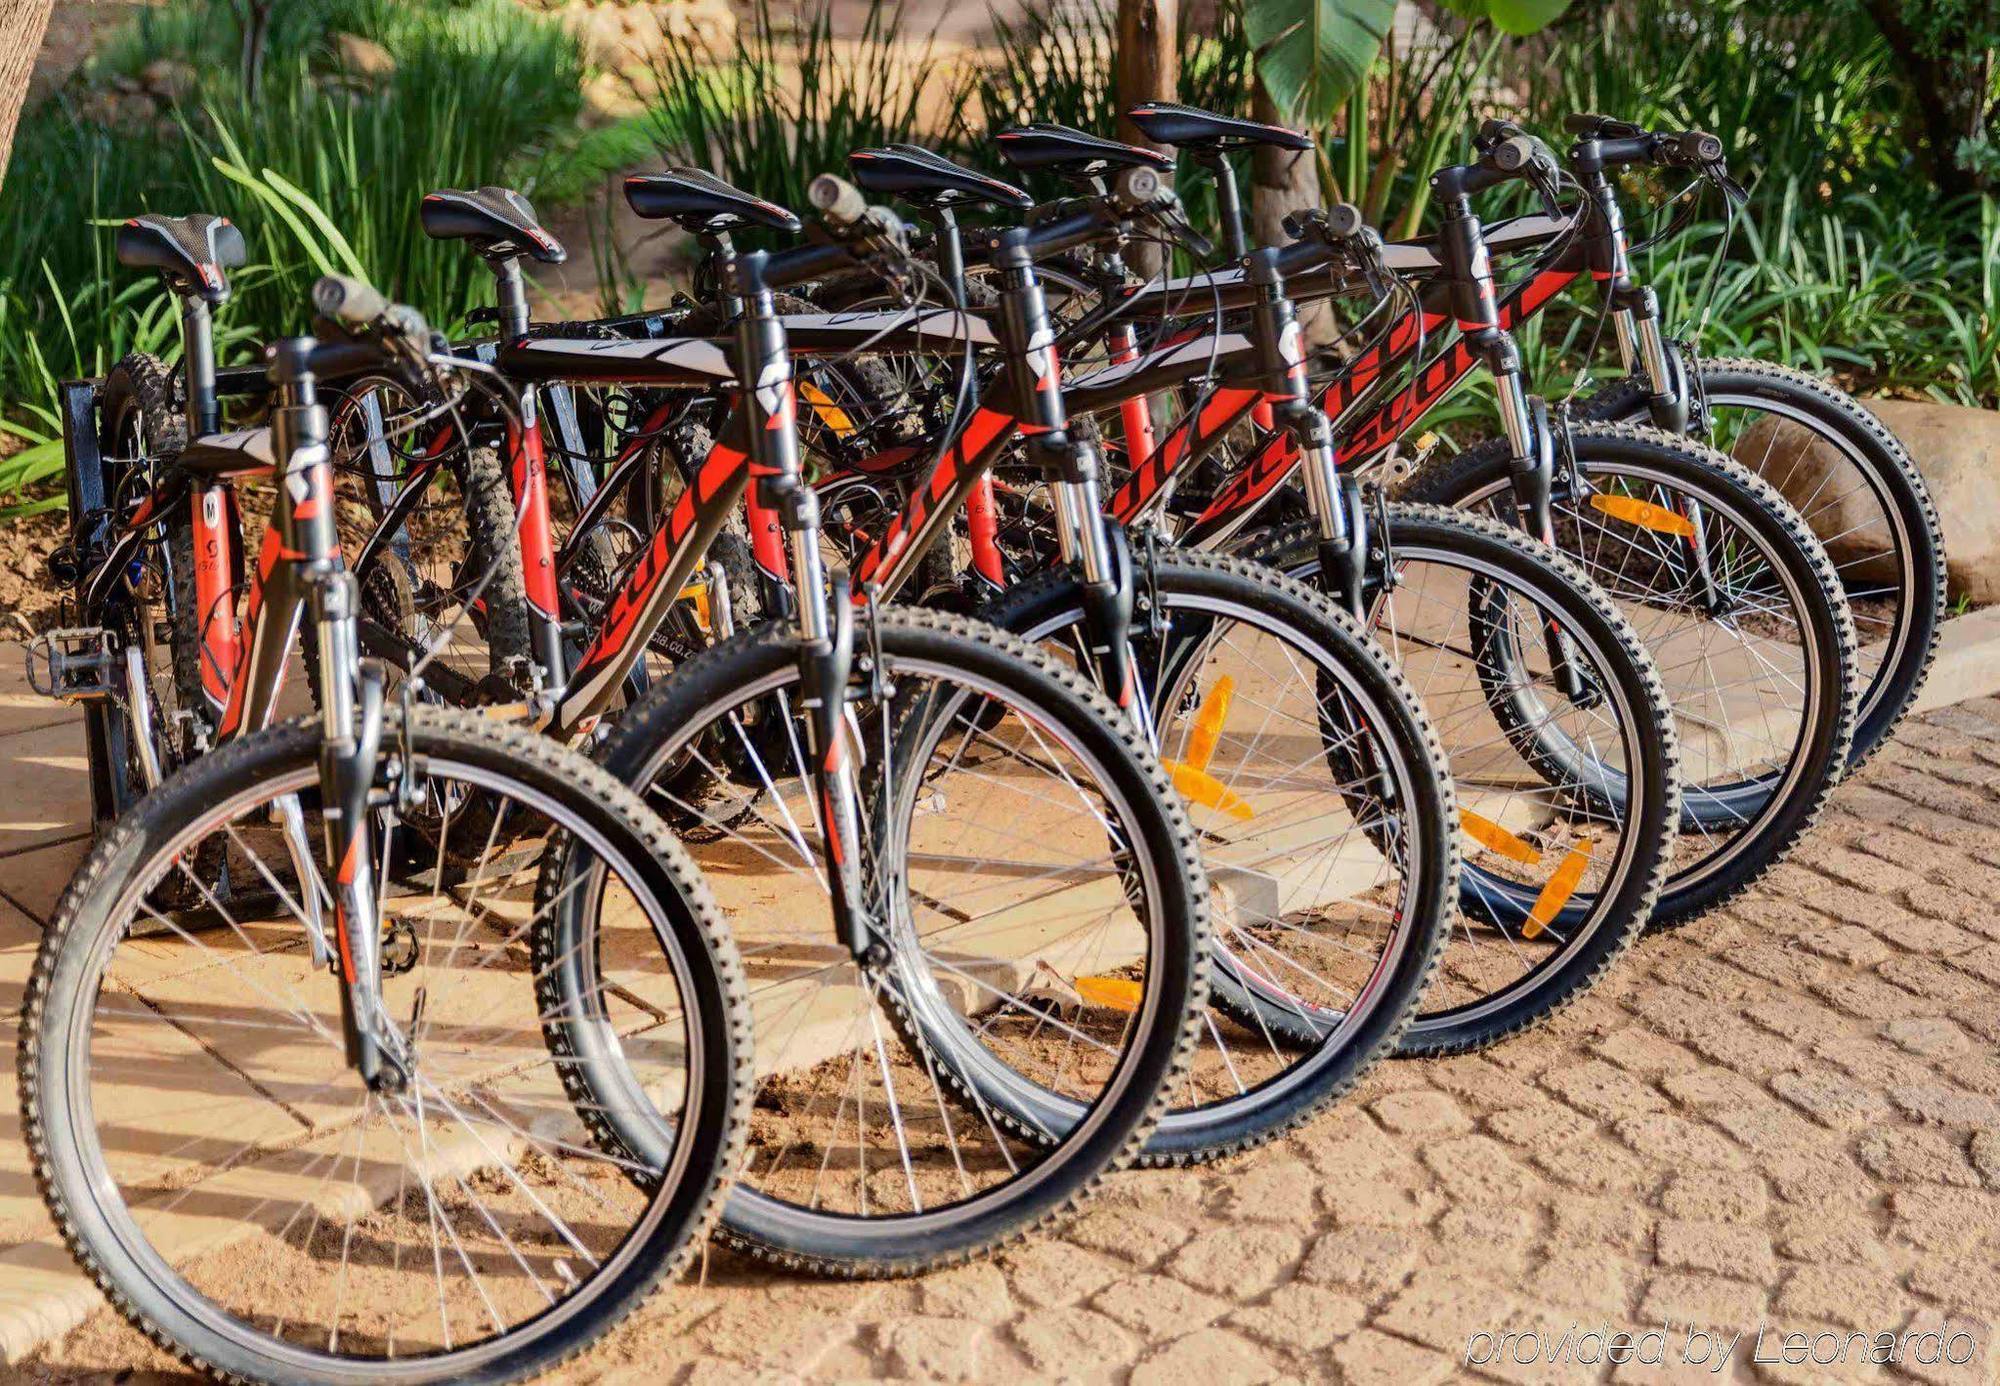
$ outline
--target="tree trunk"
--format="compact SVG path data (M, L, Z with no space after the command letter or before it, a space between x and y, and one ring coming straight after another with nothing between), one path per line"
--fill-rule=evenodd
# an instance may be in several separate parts
M1925 139L1925 161L1941 194L1947 199L1982 189L1985 181L1967 170L1958 160L1958 142L1980 132L1985 110L1985 66L1978 67L1979 82L1972 81L1961 65L1970 60L1941 57L1930 54L1905 22L1900 0L1868 0L1867 9L1902 71L1904 87L1913 101Z
M1292 212L1322 206L1322 198L1316 154L1312 151L1295 152L1259 145L1252 155L1250 244L1254 247L1286 244L1289 240L1281 223ZM1331 340L1335 322L1330 307L1323 301L1299 305L1299 315L1309 341L1317 343ZM1260 80L1256 83L1253 101L1253 119L1268 124L1288 124L1286 116Z
M1150 144L1122 112L1145 101L1176 101L1178 88L1178 0L1118 0L1115 55L1115 92L1119 110L1117 138L1133 144ZM1148 276L1159 273L1165 258L1157 246L1144 243L1132 246L1131 267Z
M0 0L0 179L4 179L4 173L10 158L15 133L36 58L40 51L54 0Z

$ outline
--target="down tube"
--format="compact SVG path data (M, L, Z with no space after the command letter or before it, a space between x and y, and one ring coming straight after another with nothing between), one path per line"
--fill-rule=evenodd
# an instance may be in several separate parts
M610 604L590 648L582 655L555 709L549 731L561 739L590 728L645 651L669 609L741 499L751 476L746 450L731 444L740 439L740 412L723 434L731 442L717 441L698 472L651 537L641 557Z

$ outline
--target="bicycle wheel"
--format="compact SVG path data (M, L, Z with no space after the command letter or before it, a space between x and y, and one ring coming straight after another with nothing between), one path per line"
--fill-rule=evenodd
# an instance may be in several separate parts
M795 634L776 626L742 633L699 656L625 715L602 751L605 765L656 803L708 825L713 838L691 849L717 890L751 972L759 1051L750 1151L723 1219L723 1240L758 1257L826 1274L909 1274L992 1250L1067 1212L1104 1176L1138 1154L1187 1055L1194 1009L1205 995L1206 890L1185 817L1169 806L1160 768L1085 684L1005 634L944 613L892 608L860 621L849 725L871 786L864 839L870 937L881 953L863 964L835 930L798 707L801 654ZM657 1128L643 1118L620 1036L651 1007L650 962L616 932L593 933L554 908L535 937L549 1039L607 1151L650 1151ZM1076 1122L1040 1140L966 1097L935 1039L1078 1103ZM903 708L952 705L959 734L931 747L923 764L898 762ZM710 798L695 804L674 792L690 754L710 769ZM908 1019L917 1006L942 1032L925 1036Z
M1241 559L1167 551L1139 560L1134 659L1165 764L1197 827L1218 917L1210 1006L1189 1071L1174 1088L1172 1109L1146 1151L1151 1163L1189 1163L1261 1144L1302 1123L1350 1088L1375 1061L1393 1050L1416 1012L1458 895L1451 787L1434 734L1408 685L1350 620L1310 589ZM992 603L995 622L1087 666L1082 590L1066 572L1026 583ZM1028 1123L1059 1130L1063 1108L996 1075L983 1095Z
M1646 641L1673 707L1683 769L1680 829L1671 872L1654 911L1655 924L1683 922L1739 894L1786 854L1812 823L1844 771L1858 693L1853 626L1830 561L1803 521L1769 485L1700 443L1628 425L1582 424L1566 431L1578 480L1575 495L1558 495L1553 510L1556 546L1604 590ZM1511 524L1517 515L1505 443L1496 440L1418 473L1405 489L1407 499L1473 510Z
M361 649L396 669L407 669L429 648L432 668L454 675L455 702L506 701L525 689L532 649L513 483L493 448L456 445L439 461L412 449L421 435L403 435L403 420L421 411L394 382L370 380L343 395L333 408L330 439L336 467L336 502L342 540L361 591ZM317 668L317 652L306 642L307 673Z
M1870 411L1848 394L1805 372L1746 359L1698 359L1695 369L1696 414L1689 431L1772 484L1795 505L1829 551L1856 625L1861 692L1848 765L1858 767L1880 746L1915 701L1934 657L1947 590L1941 525L1925 481L1905 448ZM1648 384L1630 379L1609 385L1581 403L1583 418L1643 423L1648 417Z
M332 901L316 856L319 735L298 723L243 738L193 764L136 807L79 870L45 938L24 998L19 1062L24 1128L39 1183L72 1252L126 1319L183 1360L230 1379L368 1383L512 1379L542 1370L585 1347L685 1262L720 1204L719 1177L739 1156L750 1051L740 969L699 877L652 814L600 769L543 739L462 713L418 709L408 726L388 718L373 823L384 880L385 1005L417 1056L405 1091L369 1091L344 1057L338 976L310 948L312 901ZM540 1042L525 939L539 856L559 844L595 860L593 911L633 923L653 941L664 1008L646 1037L649 1085L673 1124L657 1165L610 1159L594 1148ZM394 804L406 773L414 796L450 802L474 793L503 803L479 859L463 866L397 827ZM170 915L146 903L160 877L182 874L196 844L221 837L238 880L261 880L266 892ZM288 801L305 805L299 836L287 836Z
M1680 811L1679 758L1671 712L1660 677L1636 632L1571 562L1517 531L1463 512L1394 503L1386 508L1386 532L1370 536L1394 555L1394 584L1370 593L1367 628L1422 697L1451 769L1461 821L1459 914L1421 1011L1402 1041L1403 1053L1440 1054L1489 1045L1531 1026L1571 1003L1606 973L1644 928L1669 866ZM1254 541L1247 554L1311 586L1319 578L1318 527L1306 521ZM1567 677L1559 678L1551 648L1560 652Z
M161 537L140 579L128 585L133 601L119 635L139 650L148 685L130 694L149 697L153 760L164 774L188 760L212 730L213 718L203 692L200 618L196 614L192 517L185 503L161 518ZM144 468L167 464L186 445L186 421L175 401L176 378L170 368L154 355L133 352L117 362L106 376L101 397L101 441L105 456L128 467L111 483L118 492L144 491L151 480ZM136 725L124 706L113 703L107 711L107 743L120 756L110 780L118 812L147 792Z

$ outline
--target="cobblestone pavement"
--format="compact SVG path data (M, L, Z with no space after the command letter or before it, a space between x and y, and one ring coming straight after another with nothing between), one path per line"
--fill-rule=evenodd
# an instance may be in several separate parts
M1541 1031L1479 1057L1385 1065L1339 1110L1280 1145L1208 1170L1123 1174L1076 1225L984 1264L910 1283L843 1285L792 1281L715 1252L700 1282L670 1289L565 1377L577 1381L899 1378L1120 1380L1188 1386L1289 1379L1402 1384L1473 1374L1517 1381L1589 1379L1609 1371L1583 1362L1604 1346L1560 1334L1659 1329L1662 1380L1996 1379L1987 1323L2000 1313L2000 699L1985 699L1925 716L1847 787L1807 845L1734 908L1643 943L1605 986ZM29 1364L34 1375L82 1376L147 1358L143 1344L104 1314ZM1855 1332L1965 1332L1966 1338L1902 1340L1900 1366L1867 1368ZM1723 1365L1683 1363L1690 1325L1740 1339ZM1847 1361L1840 1369L1750 1360L1781 1357L1786 1333ZM1466 1364L1491 1350L1475 1333L1545 1334L1508 1341L1499 1367ZM1965 1365L1916 1363L1948 1342Z

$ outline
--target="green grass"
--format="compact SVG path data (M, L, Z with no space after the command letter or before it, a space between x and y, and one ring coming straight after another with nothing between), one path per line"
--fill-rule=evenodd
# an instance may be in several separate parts
M0 201L0 328L0 426L38 443L54 429L53 388L61 378L98 374L129 350L178 351L171 309L155 276L128 272L111 261L109 225L140 210L226 214L244 230L253 264L232 276L236 296L217 318L223 359L304 323L311 279L330 268L361 274L450 328L489 294L486 273L463 246L423 238L415 214L424 191L501 182L540 197L545 182L559 200L576 197L640 148L631 125L586 132L579 127L584 62L572 35L507 0L302 0L280 6L257 97L239 88L234 9L224 0L188 0L141 14L93 60L103 72L130 71L163 54L185 58L206 75L197 92L158 129L106 130L83 117L65 93L25 115ZM395 74L374 90L353 93L331 79L328 35L343 30L377 39L398 59ZM0 495L46 478L51 454L32 450L0 466Z

